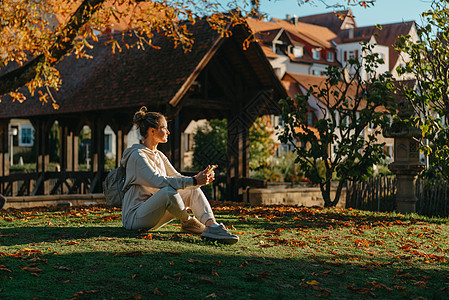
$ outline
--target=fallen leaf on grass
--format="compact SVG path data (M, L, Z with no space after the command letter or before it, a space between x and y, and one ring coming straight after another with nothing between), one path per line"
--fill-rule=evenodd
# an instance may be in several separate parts
M374 298L377 296L372 292L372 290L368 288L356 288L354 284L351 284L346 286L347 289L352 291L358 294L365 295L369 295Z
M42 272L43 270L37 267L37 264L33 264L31 265L26 266L22 267L18 267L22 270L35 273L36 272Z
M188 259L187 261L190 263L206 263L204 262L199 260L193 259Z
M174 265L174 261L173 260L169 260L169 264L172 265Z
M212 276L220 277L216 270L213 269L211 273L212 273Z
M0 271L4 271L12 273L13 272L4 265L0 265Z
M407 288L406 287L395 284L392 284L393 288L397 290L403 291L407 291Z
M153 239L153 235L151 233L146 235L142 237L141 238L141 239L145 239L152 240Z
M322 284L321 283L315 280L313 280L305 282L309 285L314 286Z
M134 279L137 277L137 274L134 274L134 276L133 274L131 278Z
M120 255L124 256L133 257L141 256L143 255L142 251L132 251L130 252L122 252L114 254L114 256L118 256Z
M257 274L246 273L250 278L252 280L257 280L264 283L265 279L272 279L269 275L267 271L264 271L264 272Z
M381 283L375 282L377 281L371 281L373 282L368 282L364 284L367 285L371 285L375 287L376 288L381 288L385 289L389 291L393 291L394 290Z
M54 269L59 270L69 271L69 272L73 273L73 270L67 267L61 266L57 265L59 266L54 266Z
M124 298L127 299L141 299L142 297L142 295L141 294L137 294L135 295L130 297Z
M99 293L101 291L97 290L89 290L87 291L81 291L74 294L73 293L72 299L75 298L80 297L78 296L83 296L93 294Z
M36 273L31 273L31 275L37 277L41 277Z
M204 298L216 298L217 297L215 293L213 293L208 295Z
M426 284L428 284L424 281L417 281L413 283L414 285L422 289L427 288Z
M165 295L161 292L160 292L158 288L156 287L153 292L154 295L163 296Z
M209 278L200 278L200 280L198 281L205 283L213 283L213 280Z
M78 241L71 241L69 242L68 242L65 244L63 245L75 245L81 243Z

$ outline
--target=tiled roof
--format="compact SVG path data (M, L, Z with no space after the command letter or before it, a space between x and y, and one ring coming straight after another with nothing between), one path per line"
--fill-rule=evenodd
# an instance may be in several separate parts
M190 52L186 52L180 47L175 48L171 39L156 34L152 39L153 45L161 48L157 49L145 45L146 50L126 47L126 43L130 45L135 41L135 36L131 36L127 33L123 35L116 33L114 37L119 38L122 51L112 54L110 44L106 45L107 36L102 36L89 53L94 59L76 59L74 55L67 56L56 66L63 82L59 91L52 93L60 107L57 111L52 108L51 103L43 104L35 97L31 97L23 103L11 102L10 97L4 96L0 105L0 118L23 117L87 112L91 111L135 109L143 105L157 109L169 105L177 105L182 90L189 91L183 88L192 76L197 76L205 65L205 58L211 56L211 51L215 54L221 46L226 44L235 62L228 62L233 71L241 73L249 89L274 89L275 93L283 98L286 93L259 45L255 43L243 52L243 43L248 33L242 26L235 27L230 38L223 38L204 20L189 26L194 40L194 46ZM242 55L235 51L242 51Z
M77 59L73 54L65 58L57 65L63 83L59 91L53 94L60 107L58 111L54 111L50 104L43 105L35 98L31 98L22 103L12 103L4 98L0 104L0 108L7 107L7 109L0 109L0 117L39 115L44 114L67 113L100 110L105 108L135 107L146 104L160 105L170 100L186 79L192 72L217 38L217 33L209 28L205 22L199 22L191 28L195 38L195 45L190 53L185 53L180 47L174 48L172 41L167 38L156 36L152 39L154 44L164 50L152 49L149 45L145 51L134 48L127 49L125 43L132 44L136 38L125 34L121 42L122 52L112 54L110 44L104 45L107 40L106 36L102 37L89 54L95 59ZM120 34L116 34L116 38L120 38Z
M267 58L276 58L279 56L275 53L274 53L270 47L262 44L261 46L261 50L262 49L264 53Z
M265 47L270 45L276 37L284 33L292 45L303 45L308 44L314 47L325 49L332 48L331 40L337 37L335 34L326 28L318 26L302 23L298 23L297 26L287 21L278 19L272 19L272 22L266 22L250 18L248 20L248 24L255 34L255 37L262 42L263 48L269 58L277 58L276 54L268 51ZM294 62L310 64L317 63L327 65L339 65L338 61L328 62L325 58L321 57L319 61L312 58L311 54L304 51L303 57L295 57L290 53L288 55L291 61Z
M405 22L386 24L382 24L382 31L375 26L360 27L352 29L344 30L340 32L336 41L338 43L346 43L353 42L368 41L373 35L376 40L377 44L384 45L389 47L389 70L391 71L394 67L399 57L399 53L394 50L394 43L398 40L398 36L405 35L409 34L411 30L415 23L414 21L409 21ZM349 38L350 30L353 30L353 38Z
M345 16L349 15L352 19L352 13L349 9L344 11L333 12L300 17L296 18L300 22L317 25L328 28L330 30L335 33L337 33L343 28L341 28L345 20L338 16Z
M287 21L278 19L273 19L276 23L280 25L289 32L293 35L295 35L300 38L315 46L327 48L331 48L333 45L329 42L336 37L336 35L326 28L321 26L312 25L304 23L297 23L297 26Z

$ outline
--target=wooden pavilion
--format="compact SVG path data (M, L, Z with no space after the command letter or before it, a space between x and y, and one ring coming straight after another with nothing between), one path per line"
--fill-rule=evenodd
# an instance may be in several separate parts
M143 105L154 111L160 111L168 117L170 133L169 144L162 149L176 167L181 167L181 134L192 120L220 118L228 118L228 168L227 181L228 199L236 199L240 187L248 185L249 169L249 128L258 116L266 114L280 114L278 99L288 96L260 47L257 43L251 43L248 49L244 50L243 45L250 33L246 26L240 25L233 27L231 36L227 38L221 37L203 20L190 27L194 38L194 46L190 52L185 52L179 47L175 48L169 38L155 37L152 42L161 49L149 47L144 50L125 47L125 43L131 44L133 37L126 35L121 36L122 52L111 55L111 47L104 43L106 38L101 38L90 53L95 59L76 59L72 54L57 65L63 82L59 91L52 93L60 109L55 110L52 105L31 97L23 103L12 102L5 96L0 103L0 193L13 196L12 185L20 180L24 183L16 189L16 195L44 195L62 193L101 193L101 183L105 175L104 130L108 124L116 133L116 166L120 162L122 151L127 148L127 135L132 126L132 115ZM37 155L36 173L28 174L10 174L8 159L8 125L11 118L29 119L34 126ZM92 169L86 173L78 170L78 135L83 125L89 125L91 129ZM49 158L48 144L49 130L56 119L60 127L60 172L48 172ZM48 183L49 179L58 180L52 189Z

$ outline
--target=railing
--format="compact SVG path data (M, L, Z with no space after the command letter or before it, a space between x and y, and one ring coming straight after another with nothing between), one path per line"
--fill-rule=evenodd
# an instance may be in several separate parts
M24 196L47 195L76 194L82 194L101 193L102 189L101 185L107 173L100 175L99 173L87 171L69 171L71 172L17 173L11 174L7 176L0 177L0 194L7 196ZM244 199L236 198L232 198L228 192L227 175L217 174L213 183L202 188L208 199L215 200L226 200L241 201ZM235 183L233 180L230 185L243 189L247 187L267 187L266 181L252 178L241 178ZM184 173L184 175L192 176L197 173Z
M5 196L30 196L46 194L52 195L63 194L86 194L95 192L99 187L103 178L99 178L97 173L82 171L74 171L72 172L48 172L40 173L36 172L32 173L17 173L6 176L0 177L1 194Z

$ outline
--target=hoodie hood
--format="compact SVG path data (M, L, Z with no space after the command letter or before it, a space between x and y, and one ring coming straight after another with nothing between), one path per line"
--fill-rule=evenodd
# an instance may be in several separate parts
M141 144L133 144L132 146L124 150L123 155L121 161L121 165L126 168L126 165L131 155L136 151L140 150L146 153L148 156L153 157L155 156L155 153L151 150L149 149L145 146Z

